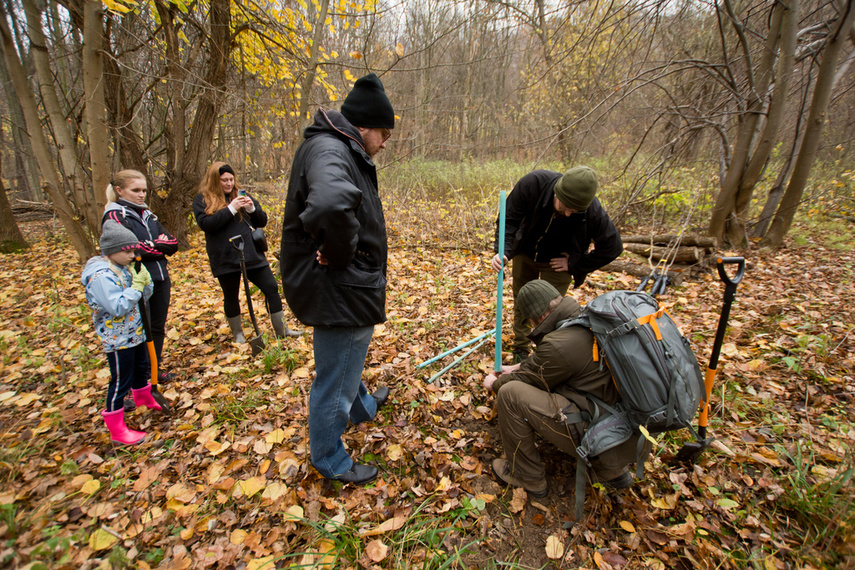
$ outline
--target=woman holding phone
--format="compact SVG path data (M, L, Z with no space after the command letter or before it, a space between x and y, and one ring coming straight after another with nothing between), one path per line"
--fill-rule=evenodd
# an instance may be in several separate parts
M264 253L257 251L251 236L253 229L264 227L267 223L267 216L257 201L242 189L231 166L223 162L215 162L208 169L193 203L193 211L198 225L205 233L207 254L213 275L218 279L223 293L225 315L236 343L246 343L242 328L239 295L241 284L240 253L229 240L238 236L243 243L247 278L260 289L265 297L267 308L277 337L298 336L301 332L290 330L285 322L282 302L276 282Z

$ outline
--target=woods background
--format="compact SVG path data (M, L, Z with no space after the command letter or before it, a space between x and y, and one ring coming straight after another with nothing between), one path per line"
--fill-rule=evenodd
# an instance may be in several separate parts
M506 160L527 170L548 165L558 169L585 162L601 170L610 213L620 222L630 214L649 222L655 206L670 228L691 226L731 245L744 246L752 238L779 246L808 190L810 201L846 215L852 210L850 157L855 129L853 57L855 12L849 1L677 1L583 2L470 0L386 1L301 0L280 2L85 0L3 0L0 22L4 60L0 73L6 96L1 102L3 179L13 197L33 202L49 200L81 259L93 254L110 173L130 167L148 174L151 207L185 245L191 199L207 163L225 159L238 169L238 178L251 185L269 181L281 189L303 129L318 106L336 108L356 78L371 70L380 74L399 117L391 145L379 160L387 168L426 161L477 164ZM4 222L2 241L24 241ZM9 218L7 201L0 198L0 210Z

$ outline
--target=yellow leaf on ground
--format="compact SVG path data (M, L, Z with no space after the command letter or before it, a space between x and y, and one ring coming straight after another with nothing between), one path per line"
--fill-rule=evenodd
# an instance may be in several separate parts
M262 498L275 502L288 492L288 488L287 485L278 482L274 482L266 486L262 494Z
M252 477L244 481L239 481L238 484L241 490L248 499L266 487L266 479L263 477Z
M251 560L247 563L246 570L275 570L276 566L276 561L282 556L274 555Z
M621 528L627 532L631 533L635 533L636 531L634 526L628 521L620 521L619 524Z
M376 539L369 542L366 546L365 551L369 558L376 563L378 563L386 557L388 552L388 548L380 539Z
M373 536L385 533L394 530L400 529L405 523L407 519L403 516L398 516L386 520L377 527L373 529L360 532L360 536L366 537L367 536Z
M222 444L214 440L206 442L204 446L214 456L218 455L230 447L232 445L228 441Z
M81 492L87 495L91 495L98 491L101 485L99 480L93 479L84 483L81 488Z
M304 512L303 508L298 505L293 505L286 510L284 518L286 521L290 519L304 519Z
M549 558L555 560L562 558L564 551L564 545L562 541L556 536L552 535L547 538L546 545L546 553Z
M230 542L235 545L242 545L246 537L247 533L246 531L239 529L235 529L230 536Z
M401 446L397 444L392 444L387 447L386 456L391 461L396 461L400 459L405 454Z
M88 545L95 551L107 550L117 543L119 539L112 534L100 528L99 528L90 535Z
M265 442L272 444L278 444L283 442L285 438L285 432L281 428L277 428L277 429L271 432L265 437Z

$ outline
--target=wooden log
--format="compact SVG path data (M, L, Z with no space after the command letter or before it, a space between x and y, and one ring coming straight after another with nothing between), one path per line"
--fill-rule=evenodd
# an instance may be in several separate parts
M633 243L624 243L624 249L630 252L650 258L657 262L665 257L670 262L689 264L696 264L701 262L705 256L705 251L701 248L693 246L681 246L674 251L673 248L662 246L650 246L649 244Z
M636 235L622 236L623 243L636 243L660 245L668 245L677 242L678 238L681 246L695 246L709 249L713 249L717 246L714 238L692 234L685 234L681 237L676 234L660 234L658 235Z
M651 274L651 268L627 261L616 260L599 269L600 271L625 273L643 280ZM680 272L668 271L667 275L671 281L672 285L679 286L682 282L684 275Z

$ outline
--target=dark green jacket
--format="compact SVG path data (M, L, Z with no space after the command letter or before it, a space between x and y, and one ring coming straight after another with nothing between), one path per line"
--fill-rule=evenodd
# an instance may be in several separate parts
M558 306L529 336L537 346L536 351L524 361L516 372L500 376L493 384L492 389L496 394L501 386L510 381L521 381L550 392L559 394L571 400L581 409L594 413L593 404L585 397L579 394L577 390L589 393L608 404L616 403L620 397L607 367L600 370L599 362L593 361L593 335L587 327L573 326L555 330L556 325L563 320L577 316L580 312L580 305L572 297L565 297Z

